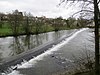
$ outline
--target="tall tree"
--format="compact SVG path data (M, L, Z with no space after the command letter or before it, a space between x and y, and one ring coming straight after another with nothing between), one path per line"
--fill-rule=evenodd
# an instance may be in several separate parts
M82 14L82 16L85 12L85 16L87 16L91 14L92 11L92 15L93 15L94 12L94 16L95 30L95 75L100 75L99 68L100 66L99 63L100 65L99 61L100 63L99 58L99 26L98 22L100 18L100 16L99 12L100 14L99 10L99 6L100 0L59 0L61 1L59 5L63 3L63 2L67 2L65 3L70 2L71 2L71 4L72 6L72 3L79 2L83 2L81 6L82 6L82 9L74 14L74 15L81 12ZM94 7L94 9L92 8L91 7L91 3ZM89 8L86 7L90 6L89 7ZM82 12L83 12L84 13L82 13ZM88 13L88 14L87 15L87 13ZM93 17L93 16L92 16L92 17Z
M99 68L100 65L99 64L100 60L99 62L99 26L98 22L99 12L98 4L97 0L94 0L94 15L95 29L95 68L96 72L95 70L95 75L100 75Z
M22 12L19 12L18 10L14 10L16 11L13 11L13 13L9 13L8 16L8 21L10 22L13 34L16 36L18 35L20 28L19 30L23 17Z

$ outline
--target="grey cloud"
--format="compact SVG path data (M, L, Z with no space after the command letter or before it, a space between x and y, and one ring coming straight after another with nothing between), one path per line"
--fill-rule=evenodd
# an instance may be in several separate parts
M17 9L23 11L30 12L34 15L38 16L42 16L43 15L49 17L54 17L61 16L65 17L67 14L69 10L67 11L66 12L66 8L61 7L57 7L57 5L58 5L60 0L0 0L0 12L7 12Z

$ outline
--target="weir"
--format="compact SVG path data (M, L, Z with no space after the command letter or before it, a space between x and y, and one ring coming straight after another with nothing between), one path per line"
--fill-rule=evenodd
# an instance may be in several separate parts
M83 59L85 58L86 58L87 55L85 54L84 53L88 51L88 53L89 51L91 55L90 56L94 57L94 41L93 43L94 37L93 39L94 34L93 34L91 29L89 29L85 28L81 29L76 32L69 37L66 38L56 45L53 46L43 53L39 55L34 58L33 58L28 61L26 61L20 64L21 65L17 65L16 64L17 68L16 70L12 70L11 72L6 74L7 75L51 75L65 72L66 71L71 71L69 72L75 71L73 70L79 67L77 66L75 68L75 65L74 61L78 61L76 60L81 57L83 58L82 60L83 60L83 63L84 61ZM74 57L72 56L75 55ZM74 58L75 56L75 60ZM77 65L77 62L76 64Z
M32 65L36 64L32 62L34 62L38 60L42 60L45 56L49 56L48 55L53 53L55 51L60 50L58 49L62 47L70 41L76 36L77 36L77 34L87 29L82 29L76 32L74 32L67 37L62 39L61 41L60 39L57 45L55 43L54 46L46 51L47 52L42 53L36 57L32 59L27 62L26 62L23 64L17 67L20 68L27 68L31 66L27 65L32 63ZM71 61L70 59L69 61ZM29 62L29 63L28 64L28 62Z
M66 37L67 38L74 34L77 30L74 31L70 34L60 38L58 40L49 42L50 43L46 43L35 48L29 51L21 53L21 54L11 57L8 58L4 60L0 63L0 72L3 72L7 70L12 66L14 66L18 64L22 64L20 63L24 61L22 60L26 60L27 61L33 58L34 57L35 57L43 53L50 48L52 48L52 46L57 44L61 42L63 39L64 41ZM17 69L17 67L13 68L16 69Z

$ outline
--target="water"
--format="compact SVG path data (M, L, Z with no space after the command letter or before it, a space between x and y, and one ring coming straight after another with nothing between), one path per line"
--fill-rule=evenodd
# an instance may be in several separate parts
M3 75L52 75L57 73L66 72L64 71L69 71L73 70L73 65L75 68L75 65L73 63L74 61L79 59L80 57L85 58L86 58L88 52L89 56L94 57L94 35L91 29L82 29L78 31L74 34L64 40L58 44L49 49L45 52L32 59L28 61L24 61L22 64L18 65L15 65L19 68L16 70L12 70L12 72L8 74L9 73L5 74ZM64 36L66 34L65 32ZM54 38L53 40L55 40Z
M67 71L69 71L73 70L73 66L75 67L75 65L73 65L74 60L75 61L79 59L80 57L85 58L86 58L86 57L88 53L90 57L94 57L94 34L93 34L91 29L82 29L76 32L76 33L62 41L62 42L54 46L50 49L42 54L30 60L23 63L21 64L23 65L18 65L18 69L17 70L13 70L10 74L7 75L52 75L56 73Z
M62 31L54 32L50 32L37 35L33 35L25 36L27 35L23 36L15 37L10 37L0 38L0 61L1 61L9 57L14 56L15 56L22 53L26 51L28 51L34 48L40 46L38 45L42 45L48 42L57 40L58 39L65 36L70 34L70 33L74 31L75 30L64 30Z

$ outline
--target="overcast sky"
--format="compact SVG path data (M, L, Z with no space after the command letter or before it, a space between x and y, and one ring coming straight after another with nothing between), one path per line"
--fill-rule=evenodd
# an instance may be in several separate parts
M76 6L73 10L73 8L68 8L70 9L66 8L65 4L62 4L62 5L58 7L58 5L60 2L60 0L0 0L0 12L12 12L12 10L18 9L20 11L25 12L23 11L30 12L35 16L44 16L53 18L56 17L62 16L63 18L67 18L71 15L72 15L73 12L77 11Z

